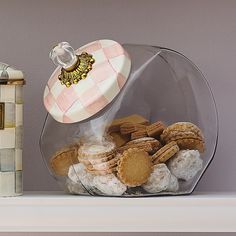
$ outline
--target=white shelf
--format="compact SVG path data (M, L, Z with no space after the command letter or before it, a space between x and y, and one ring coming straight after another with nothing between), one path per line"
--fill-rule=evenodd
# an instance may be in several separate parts
M26 192L24 196L11 198L0 198L0 232L236 232L236 193L196 193L189 196L145 198L119 198L87 197L75 196L52 192Z

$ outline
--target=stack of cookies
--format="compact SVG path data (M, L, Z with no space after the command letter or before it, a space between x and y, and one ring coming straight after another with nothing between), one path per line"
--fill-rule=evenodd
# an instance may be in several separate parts
M171 125L164 130L161 136L161 140L165 143L169 143L173 141L175 141L179 147L179 148L183 150L186 149L195 149L202 153L204 152L205 146L204 138L202 133L200 129L195 125L189 122L178 122Z
M108 132L109 134L113 139L116 145L116 147L120 147L124 145L129 141L133 138L131 138L132 134L138 138L147 136L145 131L146 127L149 123L149 121L141 116L135 114L133 115L122 118L114 120L110 126L108 128Z
M177 177L170 172L167 166L171 159L175 157L175 169L174 173L184 172L187 173L190 171L189 175L192 179L202 167L202 161L199 159L200 153L204 152L205 148L205 144L203 135L200 129L195 125L189 122L177 122L167 127L163 122L158 121L151 124L144 118L138 115L133 115L119 120L112 123L109 130L112 130L111 135L117 147L117 152L120 153L120 159L117 166L117 175L120 180L129 187L142 186L147 190L151 185L151 189L165 191L178 190L178 182ZM181 160L181 165L178 166L176 158ZM165 184L161 183L160 179L167 180ZM185 159L188 154L192 158ZM177 174L178 178L185 175ZM155 169L155 174L151 175L151 174ZM159 186L166 186L163 189ZM184 150L186 152L180 152L180 150ZM148 187L144 184L148 182ZM186 170L184 170L184 166L186 166ZM158 171L164 169L166 171ZM149 161L149 160L151 160L151 166ZM152 176L159 176L155 178ZM153 187L152 185L159 185Z
M101 142L95 143L86 143L82 144L78 151L78 158L79 162L83 163L85 166L88 172L94 175L106 175L112 173L116 171L117 163L119 159L119 156L116 151L114 143L109 141L103 141L100 143Z
M204 138L201 130L195 125L189 122L177 122L167 127L163 122L159 121L151 123L142 116L134 114L126 117L114 120L107 129L106 140L98 142L84 141L78 146L71 147L58 153L52 158L51 163L52 168L57 175L67 175L69 167L77 162L84 166L84 171L86 171L92 179L102 181L103 185L107 182L117 184L122 187L122 191L116 193L123 194L126 188L141 186L146 192L153 193L164 191L178 191L179 185L179 180L183 180L187 181L192 179L202 167L202 161L200 158L200 153L204 152L205 148ZM105 190L104 194L110 191ZM103 176L102 179L98 176Z

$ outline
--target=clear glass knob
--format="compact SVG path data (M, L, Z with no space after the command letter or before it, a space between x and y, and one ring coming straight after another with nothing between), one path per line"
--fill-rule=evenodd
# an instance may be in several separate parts
M51 50L49 56L50 58L56 66L60 66L64 68L65 69L67 69L74 65L77 61L77 58L74 50L70 45L68 42L61 42Z

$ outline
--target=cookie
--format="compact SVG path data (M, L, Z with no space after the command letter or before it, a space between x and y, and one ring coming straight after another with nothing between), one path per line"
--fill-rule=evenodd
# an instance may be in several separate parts
M97 159L91 158L91 159L89 158L85 160L86 159L80 159L80 160L83 164L83 161L87 161L90 166L90 164L94 165L99 164L106 162L107 162L115 157L116 153L111 153L113 154L100 158L95 158Z
M182 132L180 132L174 131L169 133L173 134L166 137L169 137L165 139L165 142L168 143L174 141L176 142L181 150L190 149L197 150L201 152L202 154L205 150L205 144L203 140L199 138L196 134L190 131Z
M115 132L120 131L120 126L125 123L129 123L142 124L146 125L149 124L149 121L143 117L139 115L135 114L125 117L113 120L113 121L109 127L108 128L108 132Z
M131 148L127 150L126 150L121 157L117 167L117 173L118 177L121 181L121 182L130 187L140 186L145 183L148 179L152 171L152 162L150 157L147 152L140 150L136 148Z
M66 181L65 186L66 184L66 189L69 193L73 194L84 195L88 195L88 193L86 189L84 188L80 182L75 182L68 178Z
M147 133L146 129L143 130L143 129L136 131L132 133L131 134L131 140L139 139L140 138L147 137L148 136Z
M176 154L179 150L179 148L176 142L172 141L161 148L154 154L152 156L152 160L154 164L155 165L160 163L164 163Z
M122 183L114 174L109 174L107 175L103 175L105 176L99 175L94 177L93 182L94 187L96 188L104 194L109 195L121 195L127 190L127 186Z
M78 156L79 160L82 159L88 160L95 159L99 159L113 155L115 152L115 146L114 142L106 141L104 141L100 143L85 143L82 145L80 147L78 151Z
M153 171L148 179L148 181L144 184L142 186L144 190L150 193L156 193L167 190L171 180L171 174L169 170L166 165L162 163L162 164L155 165L153 168Z
M122 153L127 150L131 148L138 148L136 149L142 150L146 152L151 153L153 152L153 148L151 144L149 143L145 143L146 142L142 143L138 143L130 145L125 145L117 149L117 150L118 153Z
M115 163L109 165L108 167L105 163L101 163L101 164L96 165L98 166L91 165L87 165L86 168L88 171L109 171L111 169L115 168L117 165L117 163L113 164Z
M171 175L171 176L169 184L166 190L166 191L171 192L177 192L179 189L179 183L177 178L172 174Z
M184 132L189 131L193 133L200 139L204 140L204 137L202 132L199 127L194 124L190 122L177 122L167 127L163 132L161 136L163 140L170 134L168 133L175 131L180 132Z
M199 150L200 152L204 152L205 148L204 136L203 135L201 130L195 125L189 122L178 122L169 126L165 129L161 135L161 139L164 143L168 143L172 141L175 141L178 145L180 149L185 150L183 149L188 149Z
M71 146L64 148L55 154L50 160L50 165L54 173L59 176L67 176L68 172L70 166L79 162L78 157L78 153L77 155L78 150L78 146L74 145L72 146Z
M90 161L89 161L85 159L79 159L78 157L79 162L84 164L86 166L91 164Z
M96 164L91 164L91 163L85 167L87 168L87 169L91 171L95 170L99 170L104 171L111 169L117 166L117 162L118 162L120 158L120 154L117 155L113 158L105 162L100 163Z
M188 138L202 140L202 138L201 138L195 133L191 131L169 131L163 138L163 136L161 137L163 141L167 143L171 141L175 141L173 140L183 138Z
M158 137L162 134L163 130L167 127L160 121L158 121L146 127L146 131L148 136L151 137Z
M93 175L104 175L111 174L117 171L117 167L115 167L105 170L88 170L87 168L87 172Z
M188 149L193 150L197 150L201 153L203 153L205 150L205 144L202 140L186 138L186 139L184 138L180 138L182 139L177 139L175 140L181 150L185 150Z
M202 169L203 165L203 161L200 157L200 155L199 151L195 150L180 150L173 158L172 157L168 163L168 166L172 174L176 176L178 179L182 179L183 180L188 181L194 178L198 172Z
M132 146L133 147L150 144L152 148L153 149L147 152L153 153L151 152L156 152L157 150L161 148L161 146L162 146L160 142L154 138L150 137L142 137L144 138L140 138L138 139L132 140L125 145L130 146Z
M141 130L145 130L146 128L146 126L141 124L131 123L132 122L128 122L123 124L120 126L120 133L123 135L131 134L131 133Z
M79 183L87 190L92 189L93 187L93 180L94 176L87 172L86 168L82 163L78 163L78 164L71 165L68 172L68 178L75 183Z
M116 161L109 164L107 163L103 163L96 166L93 166L93 170L103 171L112 170L110 169L114 170L115 167L117 167L118 160L116 160Z
M113 132L109 134L111 135L109 136L111 136L114 143L115 143L116 147L120 147L124 145L129 141L130 141L130 139L129 135L123 135L119 132Z

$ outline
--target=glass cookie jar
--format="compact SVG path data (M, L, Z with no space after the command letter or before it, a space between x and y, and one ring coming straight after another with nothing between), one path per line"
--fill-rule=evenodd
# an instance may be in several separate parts
M23 99L22 95L23 86L25 83L24 77L22 71L15 69L4 63L0 63L0 195L5 197L10 196L16 196L21 195L23 191L22 184L22 144L23 122Z
M126 44L122 45L112 40L98 40L82 47L75 51L68 43L64 42L59 44L51 51L50 56L54 63L58 66L47 83L44 94L44 103L48 112L41 135L40 144L42 155L51 174L66 192L74 194L131 197L191 194L213 158L215 153L218 135L218 123L216 107L212 93L206 80L200 71L191 61L181 54L170 49L155 46Z

